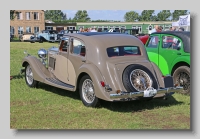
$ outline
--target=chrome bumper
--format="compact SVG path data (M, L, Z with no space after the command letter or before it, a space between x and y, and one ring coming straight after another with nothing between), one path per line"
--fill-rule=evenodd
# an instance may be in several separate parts
M145 91L140 91L142 92L121 92L117 94L110 94L110 99L119 99L117 98L125 99L137 97L146 97L145 95ZM149 96L147 97L153 97L159 94L166 94L166 95L171 93L172 92L178 92L183 90L183 87L172 87L168 88L165 88L156 90L156 94L154 91L154 93L150 93L148 94Z

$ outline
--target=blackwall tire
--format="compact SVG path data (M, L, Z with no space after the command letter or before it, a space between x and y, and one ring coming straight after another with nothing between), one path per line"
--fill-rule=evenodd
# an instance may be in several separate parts
M130 65L124 70L122 78L123 84L125 88L128 92L134 92L143 91L147 89L149 87L154 87L152 88L156 89L158 88L157 83L152 73L145 67L141 65Z
M82 101L83 104L87 107L97 107L99 104L99 100L95 95L95 91L94 87L93 82L89 76L87 75L86 75L82 77L80 81L79 87L79 91L80 97Z
M25 68L25 81L28 86L32 88L39 86L38 85L38 81L34 80L33 75L33 73L30 65L28 63Z
M179 85L177 86L181 86L183 87L183 91L179 92L182 94L185 94L190 95L190 68L187 66L181 66L179 67L174 71L173 75L174 83L177 84Z

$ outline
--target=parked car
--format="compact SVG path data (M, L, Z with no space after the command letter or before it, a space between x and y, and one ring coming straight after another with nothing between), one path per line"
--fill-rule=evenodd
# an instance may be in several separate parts
M140 36L136 36L139 37L137 38L141 40L144 45L145 45L148 39L149 39L149 35L144 35Z
M71 33L78 33L79 30L60 30L62 31L58 32L57 37L58 40L61 40L64 34Z
M23 59L21 73L25 72L25 82L30 87L36 87L39 81L40 82L66 90L73 91L79 90L81 100L85 106L94 107L99 104L99 98L108 101L125 101L142 99L165 98L175 92L182 91L183 87L174 86L172 76L163 77L158 67L153 63L149 61L146 50L140 40L135 37L134 36L120 33L100 32L88 32L86 33L73 33L64 35L58 47L52 47L47 50L41 48L38 52L39 59L36 57L29 54Z
M38 42L43 43L44 41L51 42L59 42L60 41L57 37L58 31L54 30L43 30L43 31L39 33L35 33L34 36L33 35L30 39L31 44L32 43Z
M19 35L19 40L22 42L26 41L30 41L31 37L35 36L34 35L33 33L26 33Z
M136 36L136 34L139 34L139 29L121 29L120 32L123 33Z
M14 36L11 32L10 35L10 42L13 40Z
M163 75L168 75L168 74L172 75L175 83L181 86L183 86L184 90L180 93L186 94L190 94L190 32L186 31L182 32L178 31L164 31L162 32L152 33L149 38L145 46L149 57L150 61L154 62L160 69Z

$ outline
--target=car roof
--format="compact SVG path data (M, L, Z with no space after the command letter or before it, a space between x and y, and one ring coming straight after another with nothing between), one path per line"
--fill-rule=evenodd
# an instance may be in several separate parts
M164 31L160 32L156 32L152 33L152 35L155 34L161 34L172 35L176 36L181 39L184 45L184 51L186 52L190 52L190 31Z
M142 43L138 38L132 35L122 33L114 32L86 32L84 33L78 33L64 34L63 37L72 37L77 38L82 40L87 44L85 45L89 44L94 47L109 47L113 46L128 45L134 45L141 46L141 48L143 44Z

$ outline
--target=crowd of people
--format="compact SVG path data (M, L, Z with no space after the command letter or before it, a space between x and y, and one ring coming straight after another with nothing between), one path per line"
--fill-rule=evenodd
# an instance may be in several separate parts
M158 25L156 25L155 24L154 29L151 30L151 33L157 32L161 32L163 29L163 27ZM172 26L174 27L170 27L170 31L184 31L184 28L183 27L179 27L179 28Z
M102 32L102 29L100 27L97 31L95 27L89 28L87 28L83 29L82 26L79 30L79 32Z

